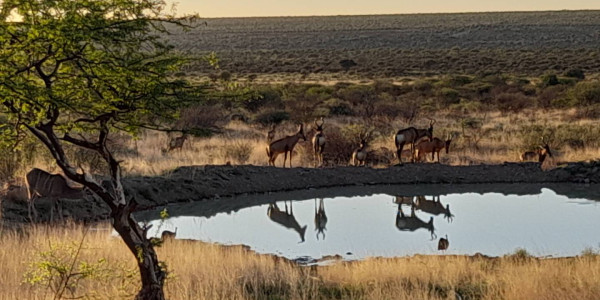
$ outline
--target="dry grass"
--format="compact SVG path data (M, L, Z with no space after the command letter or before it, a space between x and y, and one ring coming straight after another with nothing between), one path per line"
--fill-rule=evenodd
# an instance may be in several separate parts
M433 135L445 139L448 134L455 134L449 154L441 153L441 163L453 165L466 165L486 163L494 164L519 160L519 154L536 146L526 146L526 134L522 132L522 128L528 126L555 127L568 125L595 128L598 121L586 119L576 119L576 111L548 111L544 112L532 110L517 114L505 114L500 112L486 113L472 113L467 116L461 116L449 111L435 117L437 121ZM181 151L177 150L167 153L162 152L169 140L165 133L147 132L137 142L131 141L127 143L126 147L138 150L129 152L137 155L126 154L121 157L125 162L123 166L127 175L155 175L167 172L179 166L213 164L240 164L267 165L267 157L265 151L266 143L265 138L267 129L232 121L225 129L225 134L206 139L194 138L188 140ZM582 161L600 158L600 150L598 142L588 144L582 149L573 149L556 139L550 141L552 150L555 155L553 160L557 162L568 161ZM387 131L379 131L370 146L370 150L378 150L384 147L395 152L395 147L392 137L397 129L409 126L401 121L389 121L386 125ZM310 141L314 133L310 126L305 130L307 142L300 141L295 149L293 166L314 167ZM363 122L357 118L328 119L324 132L326 136L329 130ZM276 139L295 132L294 124L288 124L277 128ZM428 122L427 117L423 117L411 126L426 127ZM469 120L475 120L479 125L474 128L462 125L468 124ZM278 168L283 164L283 154L275 161ZM326 147L325 158L331 149ZM391 156L392 161L396 163L396 158ZM355 137L345 137L352 141Z
M600 261L597 255L589 254L580 257L563 259L534 259L512 256L496 259L456 256L418 256L409 258L383 259L374 258L352 263L341 263L320 267L301 267L270 256L253 254L240 247L224 247L199 242L174 240L165 242L159 249L159 258L166 262L171 273L166 285L166 291L168 299L455 299L455 293L459 293L464 299L596 299L600 291ZM0 299L44 299L53 297L44 286L32 286L22 281L29 265L41 251L47 251L51 243L77 244L82 240L85 230L81 226L72 225L64 227L37 226L23 229L21 233L6 231L0 232L0 266ZM102 299L131 298L138 286L137 275L127 278L130 270L135 270L134 260L120 239L111 235L108 226L100 226L99 230L89 231L84 241L84 249L79 260L94 261L104 257L111 276L81 281L75 294Z

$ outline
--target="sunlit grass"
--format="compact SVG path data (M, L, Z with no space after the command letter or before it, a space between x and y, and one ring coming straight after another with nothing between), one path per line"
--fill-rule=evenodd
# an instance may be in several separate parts
M455 299L456 293L465 299L596 299L600 291L600 261L595 250L585 250L580 257L556 259L527 259L526 250L517 250L510 255L495 259L461 256L417 256L406 258L372 258L360 262L340 263L315 268L298 266L281 259L250 252L241 247L227 247L192 241L174 240L165 242L158 250L159 259L165 261L170 271L166 286L168 299ZM50 299L53 295L43 286L32 286L23 282L28 267L41 251L46 251L52 243L77 244L83 240L84 248L80 260L95 261L103 257L110 268L111 278L83 280L76 290L77 294L104 299L131 298L139 285L135 273L129 280L125 276L136 270L134 258L118 237L112 236L108 224L88 231L84 239L85 228L77 225L64 226L38 226L24 228L20 233L5 230L0 233L0 266L0 299Z

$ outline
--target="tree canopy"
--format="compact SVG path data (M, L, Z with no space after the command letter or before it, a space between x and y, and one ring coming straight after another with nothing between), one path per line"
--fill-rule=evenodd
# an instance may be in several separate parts
M142 127L160 127L163 121L173 118L189 93L188 84L171 76L184 61L172 54L172 48L162 39L171 23L186 28L190 22L164 13L165 2L156 0L5 0L0 5L0 130L2 141L16 141L29 132L44 144L67 177L81 184L98 196L110 207L113 225L137 260L142 284L138 299L164 299L162 288L166 274L158 260L152 244L146 236L147 228L140 227L131 214L136 208L135 199L126 199L121 182L120 164L107 145L108 136L115 131L134 133ZM108 163L109 184L99 183L72 164L63 149L68 144L95 151Z

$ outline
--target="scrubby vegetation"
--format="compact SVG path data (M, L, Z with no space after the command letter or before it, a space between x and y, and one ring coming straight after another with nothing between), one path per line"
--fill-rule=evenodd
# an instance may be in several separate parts
M168 140L182 134L145 131L137 138L115 135L111 141L111 146L125 163L124 170L127 174L151 175L166 172L178 166L197 164L243 164L266 165L266 133L271 126L276 125L276 139L295 132L295 122L306 123L305 132L309 140L314 136L314 120L321 117L325 118L324 132L328 140L324 155L325 166L347 165L353 149L358 146L360 133L368 129L373 131L370 143L368 163L372 166L387 166L397 162L392 136L398 129L410 126L426 127L430 119L436 119L434 135L441 138L454 137L449 155L442 155L442 163L457 165L517 161L521 152L537 148L543 138L549 143L557 161L573 161L599 158L600 127L595 125L600 114L600 82L591 75L584 79L549 73L539 77L503 76L476 76L458 75L407 79L402 82L379 80L366 84L339 82L333 85L296 83L268 84L227 81L217 81L206 98L198 99L197 104L183 109L177 122L164 126L190 133L193 137L184 143L183 149L166 152ZM21 176L33 165L45 167L51 163L51 157L43 151L34 151L31 141L26 140L9 155L0 159L0 174L4 181ZM74 162L89 167L91 171L102 170L102 160L90 153L72 150ZM295 150L295 166L314 166L311 146L309 141L301 143Z
M184 53L199 57L183 71L189 76L219 75L200 56L214 51L218 53L220 67L231 75L250 80L263 80L266 74L273 74L272 80L284 74L300 74L297 79L322 81L346 79L350 76L357 80L403 76L418 76L438 74L491 74L508 73L539 76L548 71L577 75L571 70L580 69L589 73L600 72L599 11L562 11L557 12L480 13L310 17L242 18L207 19L207 26L167 37Z

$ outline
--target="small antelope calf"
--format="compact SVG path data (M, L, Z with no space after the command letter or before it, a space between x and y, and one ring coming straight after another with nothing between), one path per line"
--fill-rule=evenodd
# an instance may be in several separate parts
M437 152L437 161L439 164L440 160L439 156L441 149L445 149L447 155L449 152L449 147L452 140L450 136L445 142L438 138L434 138L429 141L423 141L417 144L415 152L415 160L420 161L423 156L429 153L433 154L432 155L432 161L436 160L435 159L435 155Z
M535 160L537 158L538 162L543 163L546 158L546 156L548 156L552 157L552 153L548 144L544 143L543 145L539 146L539 148L534 151L527 151L521 154L520 157L520 161L522 162Z
M360 143L360 146L353 151L352 158L352 165L356 166L360 165L364 166L366 162L367 152L367 141L363 138Z
M186 134L181 135L183 136L172 138L170 139L169 144L167 150L167 152L169 152L175 149L177 149L181 150L185 141L188 137L188 135Z

